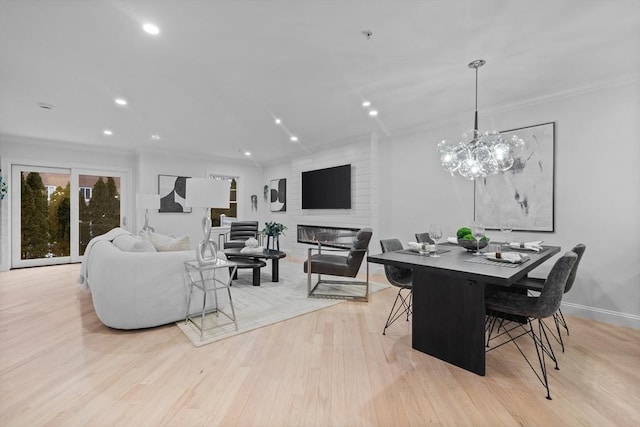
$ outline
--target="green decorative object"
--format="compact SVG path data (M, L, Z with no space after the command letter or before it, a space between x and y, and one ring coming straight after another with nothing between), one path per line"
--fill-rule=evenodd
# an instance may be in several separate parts
M8 192L8 187L2 176L0 176L0 200L3 200L6 196Z
M264 201L266 202L268 201L269 187L268 185L265 185L263 189Z
M456 234L458 239L464 238L464 236L471 234L472 234L471 229L468 227L463 227L459 229L458 229Z
M267 236L267 249L271 249L270 245L275 247L272 248L279 250L279 236L284 235L284 231L287 230L287 227L280 223L274 222L267 222L261 232L262 235Z
M252 210L257 210L257 199L258 201L257 195L251 195L251 200Z

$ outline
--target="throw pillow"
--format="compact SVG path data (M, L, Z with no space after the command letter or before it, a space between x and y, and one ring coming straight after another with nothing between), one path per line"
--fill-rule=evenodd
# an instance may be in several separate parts
M129 234L125 234L117 237L113 240L113 244L118 248L123 251L128 252L157 252L154 246L148 241L139 237L134 236Z
M173 251L183 251L191 249L189 240L188 236L184 236L176 238L171 237L152 232L146 233L147 238L155 248L158 252Z

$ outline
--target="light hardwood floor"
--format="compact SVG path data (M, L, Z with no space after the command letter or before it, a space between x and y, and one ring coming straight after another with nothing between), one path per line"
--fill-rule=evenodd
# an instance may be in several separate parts
M568 317L572 335L565 338L566 352L559 355L560 371L549 369L552 401L545 400L545 391L512 344L487 355L487 376L478 376L411 349L410 322L398 321L382 336L381 331L396 293L394 287L372 294L368 303L348 302L196 349L175 325L136 331L116 331L103 326L96 317L89 292L76 285L79 264L16 270L0 273L0 426L80 425L113 426L383 426L467 425L472 426L519 425L563 426L572 425L611 426L640 425L640 331Z

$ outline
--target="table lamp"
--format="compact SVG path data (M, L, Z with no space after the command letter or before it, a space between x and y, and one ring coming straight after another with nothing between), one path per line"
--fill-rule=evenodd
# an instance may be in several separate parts
M214 262L217 257L217 251L216 244L211 241L211 217L210 208L229 208L230 190L230 182L225 180L221 180L202 178L188 178L186 181L186 200L185 204L190 207L200 207L204 208L204 215L202 221L202 227L204 238L199 244L197 253L199 262L203 262L206 250L210 250L212 256L209 260Z
M160 209L160 194L136 194L136 204L138 208L145 208L145 223L141 231L147 231L155 232L154 228L149 226L148 222L149 218L149 209Z

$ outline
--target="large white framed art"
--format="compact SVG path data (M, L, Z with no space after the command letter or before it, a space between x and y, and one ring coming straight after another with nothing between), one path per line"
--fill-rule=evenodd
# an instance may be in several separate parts
M512 168L505 172L489 177L477 179L474 186L474 220L490 229L499 229L503 224L508 224L516 231L553 232L554 226L555 121L538 125L505 131L500 133L508 138L515 134L525 141L525 148L516 159Z

